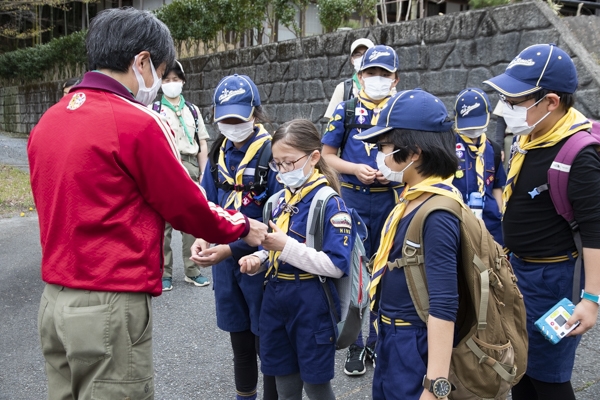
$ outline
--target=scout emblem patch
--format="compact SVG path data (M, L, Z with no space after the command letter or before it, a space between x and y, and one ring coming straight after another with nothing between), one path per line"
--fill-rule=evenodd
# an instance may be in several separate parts
M464 145L461 143L457 143L456 146L456 156L460 159L462 159L464 155L465 149Z
M86 100L86 96L84 93L78 92L80 93L75 93L71 99L67 107L67 109L71 110L75 110L82 106L83 104Z

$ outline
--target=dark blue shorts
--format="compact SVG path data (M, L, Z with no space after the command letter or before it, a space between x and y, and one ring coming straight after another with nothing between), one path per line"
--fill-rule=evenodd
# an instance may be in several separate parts
M215 295L217 326L221 329L228 332L240 332L250 329L256 336L259 332L259 316L263 296L264 274L259 274L252 276L241 273L239 265L230 257L220 263L212 267L213 287Z
M534 379L551 383L560 383L570 381L574 363L576 349L582 335L564 338L556 345L551 344L534 326L535 322L561 299L565 298L572 299L572 287L575 262L570 260L558 263L531 263L514 256L510 260L518 280L518 285L523 295L527 313L527 328L529 340L527 375Z
M329 306L324 292L318 279L287 281L270 280L266 287L260 317L260 347L261 369L264 375L283 376L300 372L303 381L312 384L321 384L329 382L334 377L335 351L335 331L329 310Z
M398 327L383 323L379 320L379 334L376 347L377 361L373 379L373 400L419 400L423 390L422 382L427 370L428 345L427 340L427 327Z

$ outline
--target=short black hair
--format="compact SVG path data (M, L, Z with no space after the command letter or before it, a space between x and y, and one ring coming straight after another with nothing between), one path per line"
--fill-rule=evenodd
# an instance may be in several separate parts
M89 70L105 69L121 72L127 72L136 55L143 51L148 51L155 68L164 63L171 66L175 59L175 49L170 32L166 25L155 17L152 13L127 7L119 9L107 9L100 12L91 22L86 37L86 45Z
M404 129L394 129L382 135L378 141L381 142L389 142L394 144L394 150L399 149L399 152L393 154L394 161L398 163L407 161L412 154L420 153L421 163L415 168L423 177L438 176L444 178L448 178L454 174L458 167L458 160L455 153L456 140L454 135L451 131L439 132L433 132Z
M536 102L540 100L550 93L556 94L560 99L560 103L563 107L564 111L568 111L572 107L573 107L575 102L575 98L573 94L561 92L554 91L545 89L542 89L532 94L530 98L534 98Z
M167 77L168 73L174 72L180 80L184 81L185 83L186 79L185 74L179 62L175 61L174 61L172 65L166 69L163 75L163 78Z

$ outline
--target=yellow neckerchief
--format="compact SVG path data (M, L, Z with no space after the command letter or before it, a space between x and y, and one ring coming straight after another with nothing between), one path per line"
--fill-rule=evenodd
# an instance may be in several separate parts
M525 159L527 151L535 149L551 147L566 138L580 131L591 129L592 123L586 117L574 108L570 108L566 114L558 121L552 129L545 134L531 141L530 135L521 135L518 141L518 145L517 149L512 155L509 166L507 182L503 192L503 212L505 211L507 203L514 189L521 168Z
M363 89L361 89L358 95L358 98L362 106L368 109L373 111L372 117L370 123L370 124L374 126L376 125L380 115L383 108L391 98L390 94L378 102L373 101L368 97ZM363 142L367 156L371 157L371 150L376 147L374 144L370 144L366 142ZM362 129L358 129L358 133L360 133ZM354 121L350 122L354 124Z
M472 153L475 154L476 164L476 173L477 179L478 191L481 195L483 197L485 191L484 180L484 172L485 168L484 163L484 154L486 145L487 137L485 133L482 134L479 139L481 141L477 145L477 139L472 139L464 135L459 133L460 137L467 145Z
M190 134L188 130L185 122L183 118L183 111L185 104L184 96L180 95L180 101L179 105L175 106L168 101L164 95L161 100L161 104L173 111L178 118L186 136L188 139L190 144L193 145L194 143L194 139Z
M289 224L291 216L294 212L295 205L299 203L307 194L317 187L324 184L329 185L329 184L325 176L316 169L314 169L311 175L303 186L292 193L289 188L285 188L284 202L276 207L282 210L276 221L277 226L285 233L287 234L289 228ZM276 274L277 274L279 263L278 259L282 251L269 251L269 267L266 276L269 276L270 272L274 269Z
M258 133L256 133L242 160L238 166L235 174L235 178L231 176L231 174L225 162L225 151L228 139L225 139L222 144L219 152L218 167L220 173L225 178L225 182L231 185L243 185L243 174L248 165L254 158L265 142L271 140L271 136L264 128L261 124L255 124L258 129ZM238 211L241 210L243 191L232 190L223 206L225 210L232 204L234 205L234 209Z
M406 186L398 202L386 220L381 235L380 244L375 257L371 281L369 288L370 308L374 311L376 289L383 275L394 240L399 222L403 216L409 202L417 198L424 193L431 193L446 196L456 200L467 210L467 206L463 203L462 196L459 190L451 184L453 177L446 179L436 176L427 178L413 187Z

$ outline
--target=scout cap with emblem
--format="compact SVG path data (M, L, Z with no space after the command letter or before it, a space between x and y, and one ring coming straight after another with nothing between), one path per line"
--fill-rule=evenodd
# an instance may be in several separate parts
M486 93L482 90L478 88L468 88L460 92L457 97L454 108L455 114L455 129L458 131L465 130L482 129L487 127L490 117L490 102Z
M378 136L393 129L404 129L433 132L446 132L451 131L452 125L452 121L448 119L448 114L445 106L442 101L433 95L419 88L410 90L400 92L391 97L384 107L375 127L366 130L359 134L354 136L355 139L373 143L377 141Z
M542 89L571 94L577 90L578 82L576 68L571 58L561 49L554 44L536 44L525 49L511 61L504 73L483 82L507 97L519 97L534 93Z
M221 80L216 88L213 100L214 110L214 123L230 117L238 118L244 121L250 120L256 106L260 105L260 98L258 90L253 81L247 75L241 75L236 74L226 77Z
M382 45L378 45L368 49L365 53L362 64L359 71L363 71L366 69L374 67L379 67L391 72L396 72L399 66L399 59L395 50L388 46Z

